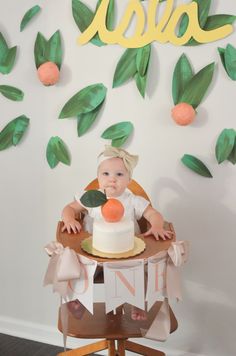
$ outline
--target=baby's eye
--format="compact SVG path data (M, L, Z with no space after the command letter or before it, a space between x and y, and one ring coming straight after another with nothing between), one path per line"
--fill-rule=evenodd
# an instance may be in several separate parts
M118 175L117 176L121 177L121 176L125 175L124 174L120 172L116 174Z
M110 174L108 172L104 172L102 173L104 176L108 176Z

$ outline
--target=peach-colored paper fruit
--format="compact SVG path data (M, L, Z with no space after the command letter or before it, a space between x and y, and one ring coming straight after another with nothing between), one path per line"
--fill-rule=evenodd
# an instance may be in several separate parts
M45 86L50 86L56 84L58 81L60 76L60 72L58 66L53 62L49 62L46 62L40 65L37 71L39 79Z
M190 104L182 102L174 106L171 112L172 116L172 117L177 124L183 126L185 126L190 124L193 122L196 115L196 113L194 109Z

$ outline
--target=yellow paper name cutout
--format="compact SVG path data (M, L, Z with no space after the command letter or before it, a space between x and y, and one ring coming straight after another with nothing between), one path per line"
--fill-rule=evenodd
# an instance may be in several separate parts
M163 44L167 42L180 46L185 44L193 37L198 43L206 43L215 41L224 38L233 32L233 26L229 24L225 25L213 30L205 31L200 27L198 19L198 7L197 2L181 5L173 10L173 4L174 0L166 0L166 4L164 12L158 24L156 24L156 13L160 0L150 0L148 5L147 14L147 27L145 33L145 23L146 16L140 0L131 0L127 7L124 15L116 29L111 31L106 28L106 18L110 0L103 0L100 5L96 13L92 22L86 30L82 33L78 39L79 44L83 45L90 41L98 31L101 41L108 44L119 44L124 47L131 48L135 48L142 47L154 41L157 41ZM189 21L187 29L183 36L177 37L175 32L178 22L183 14L187 14ZM136 27L133 36L128 38L124 36L134 15L136 15Z

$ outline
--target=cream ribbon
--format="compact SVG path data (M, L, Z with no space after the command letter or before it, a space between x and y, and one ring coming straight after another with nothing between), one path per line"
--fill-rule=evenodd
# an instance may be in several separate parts
M76 252L68 247L64 248L62 244L57 242L51 242L44 248L50 257L51 256L46 273L44 279L44 286L51 284L53 285L53 291L58 292L61 296L65 298L70 293L69 282L70 280L79 279L81 272L80 262Z
M131 177L133 170L137 164L138 162L138 156L129 154L128 152L123 149L114 147L112 146L106 145L105 148L104 152L101 153L98 157L98 164L99 164L106 159L113 158L121 158L123 161L126 168L130 174Z
M187 241L176 241L178 242L173 242L165 254L167 259L166 283L167 291L167 296L169 297L164 299L160 308L151 325L148 330L141 329L142 336L151 339L161 341L165 341L168 337L170 333L171 324L170 323L170 315L168 299L169 298L177 298L177 300L182 300L182 297L180 285L180 280L179 267L183 265L187 261L189 253L189 245ZM163 251L158 254L163 257Z

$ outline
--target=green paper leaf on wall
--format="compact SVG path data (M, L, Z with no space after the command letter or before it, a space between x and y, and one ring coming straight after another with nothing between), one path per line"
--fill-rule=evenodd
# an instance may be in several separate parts
M137 71L141 77L144 77L147 72L150 58L151 52L151 45L149 44L145 46L137 49L136 62Z
M225 60L225 64L226 70L230 78L235 81L236 79L236 48L234 47L230 44L229 44L226 46L224 58Z
M47 43L46 51L45 54L47 61L50 61L56 63L59 69L61 68L62 60L62 55L61 40L60 31L58 30L53 34Z
M138 49L134 48L129 48L125 50L125 51L118 62L118 63L116 67L113 79L113 88L119 87L120 86L133 77L137 71L136 61L136 57Z
M41 64L47 62L46 52L47 50L47 41L43 35L39 32L38 32L35 43L34 47L34 51L35 63L37 69Z
M56 136L55 137L51 137L48 143L46 151L47 162L51 168L55 168L59 162L61 162L67 165L70 165L71 161L69 152L67 147L63 140L60 137Z
M219 164L226 160L229 156L234 146L236 135L236 131L233 129L224 129L219 136L216 143L215 152L216 158Z
M24 93L19 89L11 86L5 85L0 85L0 93L3 95L7 98L14 101L22 101L24 96Z
M24 115L22 115L10 121L3 129L0 133L0 150L3 150L12 146L16 146L21 140L25 133L28 127L29 123L29 119Z
M78 115L77 128L77 132L79 137L85 134L93 124L95 121L103 105L104 101L99 105L94 109L94 110L87 113Z
M102 205L106 203L108 200L105 194L100 191L96 190L88 190L81 196L80 200L83 205L87 207L97 207Z
M235 140L233 148L227 159L233 164L236 164L236 137Z
M208 16L210 8L211 2L211 0L203 0L205 1L199 0L194 0L191 2L196 2L198 6L198 20L201 28L204 28L204 26L206 23ZM180 23L178 36L181 37L183 36L186 31L188 26L189 20L188 16L185 13L182 18Z
M173 74L172 85L172 93L173 101L175 105L179 103L180 101L179 99L183 93L186 87L186 86L193 77L194 74L190 63L188 59L184 53L183 53L176 64Z
M99 84L94 84L86 87L81 90L72 97L64 106L59 116L60 119L77 116L81 114L84 114L92 111L100 105L104 100L106 95L107 89L102 83L97 83Z
M95 13L87 6L82 2L78 0L72 0L72 13L76 24L81 32L84 32L89 26L93 20ZM105 45L100 39L97 33L91 40L90 42L99 47Z
M222 64L223 64L224 68L226 71L227 72L226 66L225 63L225 49L223 48L218 47L218 50Z
M193 155L185 154L182 158L181 160L184 165L196 173L200 175L205 177L212 178L212 174L203 162L194 156Z
M11 71L14 65L16 56L17 48L17 46L10 48L9 49L7 43L5 40L1 32L0 33L0 73L5 74L9 74Z
M139 91L143 98L145 97L146 86L147 82L147 73L143 76L142 76L137 72L135 75L135 77L136 85Z
M124 121L113 125L108 128L102 133L101 137L105 139L109 139L114 140L112 139L117 139L121 138L125 136L129 136L132 133L133 129L133 125L132 123L128 121Z
M182 94L179 99L179 102L185 102L193 106L194 109L196 109L203 99L204 96L211 82L213 77L215 63L211 63L202 69L195 75L192 78L187 84Z
M37 69L41 64L42 64L49 61L54 62L58 67L60 69L62 61L62 55L61 38L59 30L58 29L51 37L48 41L45 38L40 32L37 35L36 41L35 42L34 51L35 63Z
M34 6L27 11L23 17L20 25L20 31L23 31L24 29L31 20L41 9L42 8L38 5L36 5Z
M111 145L115 147L121 147L129 137L131 134L134 128L132 123L128 121L124 121L126 122L121 122L113 125L108 128L102 133L101 137L105 139L109 139L112 140Z

